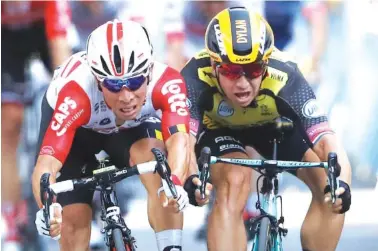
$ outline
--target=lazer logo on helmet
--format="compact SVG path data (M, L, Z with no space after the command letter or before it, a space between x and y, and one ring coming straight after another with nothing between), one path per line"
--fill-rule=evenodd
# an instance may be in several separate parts
M236 42L239 43L248 43L247 32L247 25L246 20L235 20L236 34Z
M247 58L238 58L237 57L236 62L246 62L251 61L251 58L249 57L245 57Z
M222 33L221 33L219 24L215 24L217 25L214 25L214 28L217 39L219 49L221 53L221 55L226 55L226 52L223 40Z
M54 120L52 120L51 124L51 128L52 130L57 131L57 136L61 136L66 132L67 128L71 125L73 121L80 117L83 112L83 109L73 116L67 124L62 128L61 128L65 120L70 114L70 110L74 110L77 106L76 102L70 97L64 97L64 102L60 104L57 110L54 115Z
M168 98L168 103L170 104L170 108L172 112L176 112L176 113L181 116L185 116L189 114L188 113L186 107L186 102L187 98L185 94L181 92L181 88L180 88L179 84L183 84L183 80L181 79L172 79L174 80L167 81L163 86L161 91L164 96L168 94L172 94L173 95Z

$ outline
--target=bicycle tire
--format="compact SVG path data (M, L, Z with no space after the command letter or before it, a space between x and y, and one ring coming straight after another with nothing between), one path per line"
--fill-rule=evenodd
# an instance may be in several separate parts
M116 251L126 251L125 244L123 238L122 231L118 228L114 229L113 230L112 235L114 244Z
M271 225L270 220L266 217L265 217L261 219L260 224L258 236L258 251L271 251L272 249L272 240L270 232L271 232Z

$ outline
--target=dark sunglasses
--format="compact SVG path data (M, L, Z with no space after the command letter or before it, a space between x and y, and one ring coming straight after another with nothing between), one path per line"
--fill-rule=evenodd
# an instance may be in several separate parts
M232 80L238 79L239 78L244 75L248 78L252 79L256 78L260 76L265 72L266 64L267 63L262 62L260 63L241 64L221 63L217 64L216 66L220 74Z
M146 79L146 75L141 75L133 77L124 79L119 79L105 78L102 83L105 88L114 93L120 92L123 87L125 87L132 91L135 91L139 89L144 83Z

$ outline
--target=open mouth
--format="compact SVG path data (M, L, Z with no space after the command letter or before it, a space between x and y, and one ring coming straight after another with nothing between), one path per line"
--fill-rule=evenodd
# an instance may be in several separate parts
M249 98L249 97L251 93L252 92L238 92L240 93L235 93L235 96L239 98L240 99L244 99Z
M131 113L132 112L136 109L136 105L131 107L125 108L121 108L121 110L120 108L121 112L126 113Z

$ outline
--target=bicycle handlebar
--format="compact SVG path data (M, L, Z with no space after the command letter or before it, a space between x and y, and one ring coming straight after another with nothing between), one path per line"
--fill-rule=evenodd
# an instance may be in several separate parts
M211 156L210 159L210 164L221 163L225 163L238 165L252 168L261 169L274 169L278 172L289 170L295 170L299 168L315 168L320 167L325 168L329 167L327 162L307 162L289 161L267 160L244 159L240 158L225 158L221 157Z
M50 173L45 173L41 176L40 185L40 193L41 201L44 207L43 212L47 228L50 227L49 221L50 217L49 208L57 194L85 187L95 187L99 185L105 186L113 184L131 176L149 173L156 172L161 176L165 194L172 194L173 198L177 200L177 193L176 188L170 177L171 171L164 154L159 149L153 148L152 151L156 160L139 164L126 168L118 169L113 165L94 170L92 177L68 180L63 181L52 184L49 183Z
M331 190L331 195L332 203L335 203L336 199L335 191L337 190L338 186L336 178L340 175L340 167L337 160L337 154L332 152L328 154L328 162L307 162L289 161L267 160L242 159L240 158L227 158L212 156L207 157L208 151L203 151L206 147L202 149L201 154L199 160L203 161L204 159L208 158L208 165L204 165L204 163L201 163L203 167L202 172L208 174L210 164L221 163L233 164L256 169L261 170L270 170L277 173L290 170L296 170L300 168L323 168L327 169L328 180ZM207 181L208 177L201 173L201 178L202 186Z
M64 192L72 191L79 188L92 186L104 184L104 185L116 183L126 178L133 176L147 173L154 172L158 163L157 161L151 161L144 163L138 164L129 168L117 169L114 165L99 169L93 171L94 176L85 178L77 179L67 180L60 182L55 183L50 185L50 188L57 194Z

